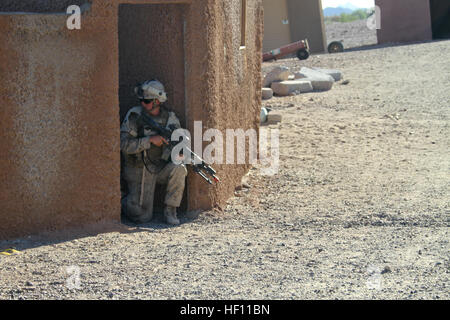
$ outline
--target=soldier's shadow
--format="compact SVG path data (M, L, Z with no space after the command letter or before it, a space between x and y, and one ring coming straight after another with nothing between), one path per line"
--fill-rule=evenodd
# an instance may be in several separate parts
M166 229L176 228L181 227L185 224L195 221L201 211L188 212L184 213L178 213L177 217L180 221L180 225L171 225L166 222L163 213L163 209L155 208L152 220L146 223L136 223L132 221L122 214L121 217L121 223L131 229L127 232L133 233L131 232L148 231Z
M197 219L200 211L185 213L179 213L178 217L180 221L180 225L175 226L167 224L164 219L163 210L155 210L153 219L149 222L144 224L138 224L134 223L122 215L120 223L118 221L108 222L102 222L84 225L80 227L74 227L56 231L52 230L32 235L25 237L6 240L0 240L0 252L8 248L12 248L20 251L24 251L28 249L75 240L79 240L88 237L96 237L102 234L117 232L123 234L127 234L143 232L154 232L160 230L182 227Z

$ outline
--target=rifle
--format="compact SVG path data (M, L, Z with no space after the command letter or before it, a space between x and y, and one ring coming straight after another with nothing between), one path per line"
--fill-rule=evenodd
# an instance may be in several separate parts
M198 174L207 182L212 185L213 183L207 175L210 175L216 184L221 181L216 175L216 171L209 165L199 156L188 147L186 146L184 150L188 151L191 160L191 164L193 167L193 171ZM155 131L166 140L170 142L171 149L180 142L171 140L172 133L177 129L174 125L170 125L169 128L165 128L155 121L147 114L144 111L141 115L144 122L154 131Z

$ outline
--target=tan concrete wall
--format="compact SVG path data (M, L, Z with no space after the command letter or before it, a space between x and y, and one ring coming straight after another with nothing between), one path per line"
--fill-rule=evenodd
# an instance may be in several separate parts
M325 51L327 46L326 43L326 39L322 7L321 0L288 0L287 3L289 15L291 38L292 42L305 39L308 39L311 53L321 53Z
M91 0L1 0L0 5L0 12L25 12L46 13L50 13L65 12L68 6L73 5L78 5L80 6L84 4L93 1Z
M69 31L65 26L66 17L51 15L0 15L0 47L9 49L0 51L0 106L1 127L0 144L3 153L0 159L0 238L8 238L43 231L66 228L99 221L120 219L119 102L118 7L120 3L155 4L169 1L131 0L115 1L97 0L82 19L82 31ZM170 3L183 3L186 7L167 11L166 28L174 15L173 23L178 24L180 15L184 15L184 89L177 70L169 67L148 69L152 73L159 73L168 81L169 96L175 101L184 99L184 119L187 127L192 133L194 121L203 121L204 130L213 127L224 131L228 128L257 129L259 124L263 11L261 0L248 0L246 46L240 49L240 0L223 1L199 0L191 3L176 0ZM249 165L221 165L216 167L223 183L211 188L192 171L188 177L188 206L190 210L224 206L243 176L249 170ZM131 72L125 72L125 80L119 85L131 88ZM168 59L181 65L179 53ZM174 107L182 113L183 105L174 103ZM177 30L174 42L181 33ZM167 53L167 49L154 55Z
M210 1L206 9L206 17L213 23L208 31L207 48L192 48L197 54L188 61L187 71L193 68L194 64L203 63L206 68L206 73L194 71L187 75L188 91L188 128L193 133L193 121L202 120L204 129L215 128L224 133L227 128L233 129L240 128L246 130L250 128L258 129L261 104L261 73L263 26L263 9L261 0L247 0L247 7L246 18L247 24L246 45L245 49L240 49L240 6L241 0L231 0L227 1ZM215 167L223 181L216 188L211 188L196 176L189 180L189 208L206 208L216 205L223 207L227 199L233 195L235 187L240 184L241 177L248 171L250 165L221 165ZM192 27L188 33L186 43L191 43L198 35ZM195 88L195 84L206 81L207 87L200 87L200 93L190 89L189 83ZM196 21L200 30L207 23L203 21Z
M317 53L324 52L326 47L325 32L321 0L263 0L264 10L264 43L263 50L266 52L298 40L308 39L312 53ZM284 25L281 20L288 20L290 24Z
M115 28L114 21L85 16L83 31L69 31L66 27L66 17L61 15L0 15L0 74L0 144L2 151L0 161L0 238L9 238L41 231L53 230L90 223L120 219L119 168L118 96L117 92L118 80L115 62L117 43L116 38L110 30Z
M263 0L264 12L264 32L263 51L266 52L280 47L290 43L291 41L290 24L283 24L283 20L289 20L287 5L287 0Z
M377 30L378 43L403 42L421 41L432 40L432 34L430 12L430 0L398 0L394 1L388 0L375 0L376 5L380 7L381 11L381 29Z

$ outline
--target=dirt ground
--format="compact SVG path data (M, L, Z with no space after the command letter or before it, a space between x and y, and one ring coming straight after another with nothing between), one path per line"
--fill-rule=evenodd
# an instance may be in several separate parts
M36 237L0 242L0 249L13 246L22 252L16 255L0 256L0 299L449 299L450 129L450 41L378 48L332 55L315 55L303 63L293 58L264 64L264 72L277 65L286 65L294 71L306 66L340 69L349 83L337 82L331 91L310 93L281 98L276 97L263 103L284 115L282 123L269 127L280 130L280 168L276 176L262 176L257 167L250 171L247 182L250 187L238 191L223 210L204 212L195 220L182 219L183 224L177 227L168 227L157 222L75 239L49 241Z

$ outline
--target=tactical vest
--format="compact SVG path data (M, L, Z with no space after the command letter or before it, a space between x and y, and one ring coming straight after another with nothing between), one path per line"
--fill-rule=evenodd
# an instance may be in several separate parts
M153 173L156 173L162 169L168 162L161 158L165 146L158 147L152 144L150 149L144 151L139 154L135 155L129 155L129 163L137 167L143 167L145 162L147 165L147 169ZM157 132L151 130L151 129L144 121L141 115L137 120L137 138L141 138L153 135L157 135ZM166 127L168 122L169 116L168 110L161 106L160 113L158 116L152 116L152 119L164 127ZM143 157L145 157L144 161L143 162ZM144 109L142 112L146 112Z

